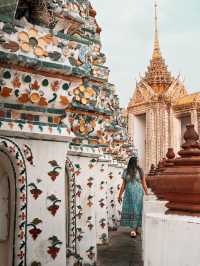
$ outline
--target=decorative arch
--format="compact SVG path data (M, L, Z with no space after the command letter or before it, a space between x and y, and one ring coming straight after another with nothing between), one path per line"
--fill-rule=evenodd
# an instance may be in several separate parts
M68 257L72 256L77 257L77 251L76 240L77 236L76 217L76 172L73 164L69 158L67 156L65 165L66 179L66 192L67 218L67 224L66 222L67 230L67 255Z
M6 158L5 162L5 167L9 167L13 173L8 177L10 178L9 182L12 183L15 189L15 196L14 194L15 202L14 216L13 235L13 265L20 266L26 266L26 247L27 229L26 224L27 226L27 174L25 162L23 155L20 149L17 144L9 139L4 137L0 137L0 154L3 154L3 157Z

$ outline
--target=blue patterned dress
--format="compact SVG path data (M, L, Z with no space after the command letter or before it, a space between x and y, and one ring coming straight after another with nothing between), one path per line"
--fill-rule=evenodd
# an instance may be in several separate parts
M142 220L143 200L144 193L143 188L141 182L141 178L140 176L142 172L141 168L141 172L140 174L138 170L135 177L136 178L130 179L130 178L127 174L127 170L124 171L122 177L125 181L125 189L122 208L122 212L121 223L120 221L121 226L126 226L131 228L134 230L142 226Z

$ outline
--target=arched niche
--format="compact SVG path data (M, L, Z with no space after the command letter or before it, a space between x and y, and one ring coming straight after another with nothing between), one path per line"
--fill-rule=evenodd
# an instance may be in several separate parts
M8 158L6 153L0 152L0 211L1 209L0 216L0 260L3 266L4 265L10 266L13 265L13 253L14 241L15 235L14 237L15 205L15 192L16 188L15 181L13 173L12 164Z
M18 146L12 141L4 137L0 137L0 209L1 207L0 225L1 229L0 234L0 260L3 265L9 266L13 265L22 266L26 266L26 239L27 231L26 227L27 221L27 182L25 162L22 154Z

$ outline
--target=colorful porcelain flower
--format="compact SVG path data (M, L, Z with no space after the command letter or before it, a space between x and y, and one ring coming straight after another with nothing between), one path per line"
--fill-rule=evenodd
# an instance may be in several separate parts
M91 101L96 101L96 93L94 89L90 87L86 87L82 85L79 87L74 89L74 96L75 94L74 99L75 101L81 104L86 105L91 103Z
M39 37L38 30L34 28L30 28L27 32L23 31L19 32L18 34L18 38L20 42L20 48L22 52L27 53L32 53L36 56L39 57L48 56L48 54L45 49L48 44L46 36L42 37Z

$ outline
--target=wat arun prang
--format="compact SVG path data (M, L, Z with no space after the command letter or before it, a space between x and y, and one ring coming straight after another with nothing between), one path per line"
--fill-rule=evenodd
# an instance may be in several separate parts
M26 266L57 265L61 266L96 265L97 259L97 245L108 243L108 230L116 230L119 224L121 209L116 196L120 186L122 173L127 159L132 153L134 145L128 140L127 127L127 119L119 105L119 101L114 85L109 83L109 70L106 64L106 57L102 50L100 34L101 30L96 20L96 13L89 0L47 0L8 0L0 2L0 179L0 202L2 207L0 214L0 265Z

